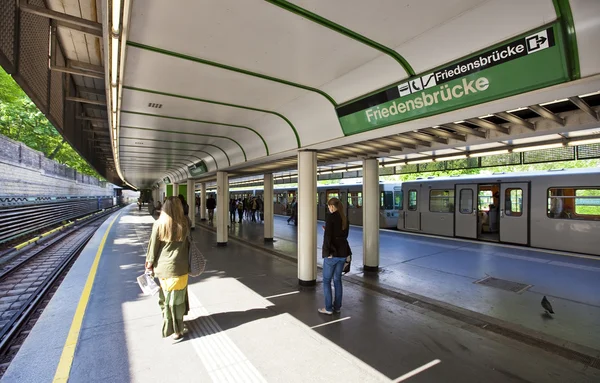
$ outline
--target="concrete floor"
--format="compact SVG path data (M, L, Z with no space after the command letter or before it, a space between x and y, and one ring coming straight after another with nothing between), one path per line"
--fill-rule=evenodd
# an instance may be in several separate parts
M167 382L250 381L265 382L393 382L423 366L427 367L410 378L409 382L600 382L600 371L411 305L348 282L344 282L344 299L341 315L325 316L315 310L323 305L322 285L319 281L316 288L300 290L297 284L297 267L294 263L233 241L225 247L216 247L216 235L209 230L198 228L192 236L208 260L206 273L190 280L191 314L187 319L191 333L179 343L160 338L161 320L156 297L142 296L135 279L142 273L148 237L153 218L130 208L121 215L110 232L84 319L69 382L140 382L154 381ZM38 382L51 380L52 376L42 375L38 371L53 371L57 361L47 355L57 354L43 346L49 339L61 345L60 332L47 331L54 326L70 327L70 319L60 317L61 310L55 309L51 315L43 315L16 359L2 380L12 382ZM50 305L72 305L60 288Z

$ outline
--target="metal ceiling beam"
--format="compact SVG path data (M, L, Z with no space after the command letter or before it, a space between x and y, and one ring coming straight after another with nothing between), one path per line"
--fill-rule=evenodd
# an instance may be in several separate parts
M529 121L522 119L519 117L513 114L506 112L498 112L500 113L495 113L494 116L498 117L507 121L511 123L525 127L531 130L535 130L536 129L535 124Z
M476 130L467 126L456 123L449 123L447 124L443 124L439 126L441 126L454 131L468 135L473 135L482 138L487 138L487 133Z
M378 155L379 152L377 150L369 149L362 149L357 147L349 146L343 146L341 149L350 151L358 155L364 156L373 155Z
M500 132L504 134L510 134L510 129L499 125L480 118L472 118L474 119L469 119L465 120L465 121L477 126L478 126L484 129L490 130L494 130Z
M532 105L528 107L528 108L533 111L537 114L546 119L552 120L562 126L565 126L566 122L565 119L564 119L550 111L542 106L538 105Z
M433 127L431 128L427 128L421 129L421 131L440 137L449 139L453 139L459 141L466 141L466 136L458 134L441 129L437 129Z
M33 5L27 3L27 0L19 0L19 6L21 11L59 21L65 26L69 27L70 25L79 27L83 27L89 30L100 33L99 36L102 36L102 24L85 19L73 16L41 7Z
M78 116L74 117L78 120L81 120L95 122L99 122L108 123L108 120L105 118L94 117L82 116Z
M580 109L591 116L596 120L600 120L599 116L597 111L593 110L584 100L577 96L573 97L571 97L568 99Z
M445 138L441 138L427 134L419 132L405 132L404 135L420 140L424 141L441 143L442 144L448 144L448 140Z
M369 141L369 143L374 144L381 145L385 145L385 146L395 150L402 151L406 148L411 149L416 149L416 145L412 144L404 143L398 143L400 142L393 140L387 138L389 137L384 137L382 138L376 139Z
M50 65L50 69L53 71L61 72L71 74L100 79L104 79L104 74L78 69L73 68L61 67L63 66Z
M405 144L413 145L413 149L416 149L416 145L428 147L430 147L432 143L419 140L405 136L399 135L395 135L393 136L388 136L389 139L398 142Z
M84 103L96 105L99 105L106 106L106 102L104 101L91 100L89 99L77 97L67 96L65 99L69 101Z
M78 93L85 93L99 95L106 96L106 94L105 89L98 89L90 88L86 87L76 86L76 89Z
M107 131L95 130L87 129L83 129L83 133L84 132L92 133L105 136L110 136L110 133Z
M405 148L401 145L400 145L393 143L385 143L377 141L368 141L365 143L379 149L391 151L390 150L402 151Z
M67 59L67 67L76 69L80 69L86 71L93 72L104 75L105 72L104 67L95 65L92 64L74 60Z

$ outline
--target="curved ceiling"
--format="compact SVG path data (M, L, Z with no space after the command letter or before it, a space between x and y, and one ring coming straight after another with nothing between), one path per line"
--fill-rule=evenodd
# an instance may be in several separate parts
M292 155L299 149L313 146L326 147L345 137L336 113L336 107L408 78L550 23L558 18L553 0L450 0L441 2L436 0L317 0L272 1L252 0L189 1L174 3L157 0L131 2L130 19L125 21L126 51L120 83L119 161L126 179L138 187L148 187L167 175L177 182L191 176L187 168L203 160L209 172L240 166L249 161L254 164ZM592 21L593 27L586 30L582 21L580 50L586 77L593 74L589 64L600 60L585 44L593 44L590 31L597 31L600 21ZM400 123L381 130L381 136L405 131ZM575 17L585 6L571 1ZM359 134L352 137L354 143L362 140Z

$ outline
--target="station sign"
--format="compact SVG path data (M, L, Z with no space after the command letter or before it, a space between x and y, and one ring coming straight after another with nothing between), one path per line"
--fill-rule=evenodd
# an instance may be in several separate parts
M188 170L191 176L198 176L207 172L208 170L206 165L203 161L199 161L190 166L188 166Z
M164 184L171 184L171 181L169 177L164 177L163 180Z
M457 61L346 105L336 109L344 135L350 135L420 118L463 108L564 82L569 80L565 50L560 31L559 23L552 26L532 32L479 53Z

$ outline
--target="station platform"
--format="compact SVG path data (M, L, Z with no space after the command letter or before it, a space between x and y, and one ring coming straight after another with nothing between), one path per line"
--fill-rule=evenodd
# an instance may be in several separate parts
M356 259L352 275L344 277L344 300L341 314L326 317L315 310L324 304L321 283L314 288L300 289L297 283L297 267L290 254L280 255L293 249L295 226L286 227L284 218L278 218L275 232L277 237L272 249L258 249L258 239L263 240L261 223L232 224L231 234L240 236L244 242L232 238L226 247L216 247L216 234L204 224L198 225L192 236L208 261L206 272L198 278L191 278L189 288L191 312L185 319L190 331L181 342L161 338L161 316L156 297L143 296L135 279L142 273L148 239L154 218L130 206L116 213L103 224L73 266L3 377L2 382L36 382L59 381L82 382L128 382L149 381L172 382L430 382L450 381L471 382L599 382L600 370L581 362L568 359L415 304L411 304L352 281L358 274ZM386 240L388 233L382 233L382 271L378 278L383 283L401 268L390 249L401 247ZM417 261L407 253L427 250L422 238L408 236L404 247L406 261ZM357 238L358 228L351 228L354 254L360 254ZM562 301L556 301L557 318L546 324L567 321L559 318ZM502 295L497 292L487 295L488 300L501 301ZM540 317L540 308L531 306L531 315ZM415 283L426 276L412 272ZM480 257L496 257L490 249ZM435 254L435 242L425 254ZM506 310L516 306L507 299ZM591 328L585 332L591 337L595 336ZM454 278L468 278L454 272ZM453 289L461 292L457 281ZM536 293L529 291L518 296ZM449 244L442 251L450 251Z

